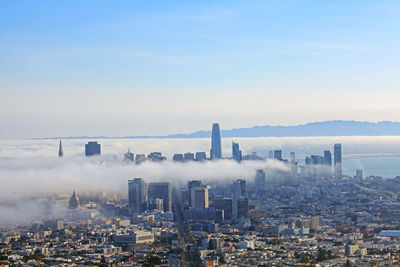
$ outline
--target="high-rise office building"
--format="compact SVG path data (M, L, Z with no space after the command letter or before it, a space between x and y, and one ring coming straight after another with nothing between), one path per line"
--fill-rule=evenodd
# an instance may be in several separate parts
M332 166L332 159L331 152L329 150L325 150L327 151L324 151L324 164L328 166Z
M167 159L165 158L167 157L162 156L162 153L160 152L153 152L149 154L148 153L147 159L154 162L159 162Z
M220 128L218 123L214 123L212 127L212 142L211 146L210 155L211 159L220 159L221 157L221 143Z
M256 190L259 191L263 191L265 190L266 182L265 177L265 173L262 169L256 171L255 182Z
M206 152L196 152L195 156L196 160L197 161L201 161L206 160Z
M62 143L61 139L59 142L59 148L58 155L59 157L63 157L64 153L63 152Z
M218 195L214 194L213 197L212 204L213 202L213 207L217 209L216 205L217 201L218 203L223 203L219 201L222 201L224 197L223 195ZM219 208L217 208L221 210L222 209L224 208ZM219 207L222 205L223 204L219 204L221 205Z
M178 161L183 162L183 155L181 154L175 154L172 156L172 160L174 161Z
M164 200L159 198L149 198L149 209L152 210L157 210L164 211Z
M297 164L295 152L290 152L290 159L289 164L291 171L292 174L297 174L298 172L298 162Z
M225 220L227 220L231 221L233 218L233 202L232 198L224 198L223 200L223 204L224 216Z
M324 157L319 155L311 155L311 161L312 165L321 165L325 164Z
M149 198L149 209L152 210L164 210L164 200L160 198Z
M274 152L274 159L281 160L282 160L282 150L274 150L273 154Z
M86 156L99 155L101 154L101 151L100 144L99 144L95 141L90 141L92 142L88 142L88 144L85 144L85 154Z
M237 180L233 182L233 217L236 221L239 217L238 216L238 201L240 197L245 197L246 193L246 184L245 180Z
M247 196L247 192L246 181L242 179L241 179L236 180L240 183L241 193L240 195L245 197Z
M191 207L196 208L208 208L209 204L208 197L208 188L205 186L201 186L197 187L192 187L191 190Z
M187 191L189 204L190 208L192 206L191 199L191 189L194 187L200 187L201 185L201 181L197 180L191 180L193 181L188 181L188 193Z
M136 178L128 181L128 192L129 208L132 214L133 213L140 213L146 210L146 206L148 199L148 190L147 185L143 179L141 178Z
M295 152L290 152L290 162L295 162L296 161Z
M311 155L310 157L306 157L306 165L308 165L305 169L304 167L302 174L305 175L313 177L319 177L328 175L329 177L331 174L331 172L327 172L327 168L324 168L325 164L325 158L324 156L316 155Z
M146 156L143 154L136 154L135 159L135 164L139 164L146 161Z
M240 162L242 159L242 152L243 151L239 150L239 144L235 142L232 142L232 158L238 162Z
M242 195L242 186L240 180L237 180L233 182L232 188L232 192L234 197L236 196L238 197Z
M334 147L334 163L335 177L337 178L341 178L342 176L342 149L341 144L335 144Z
M355 177L358 181L362 181L363 177L363 170L361 169L356 169L356 173Z
M214 208L218 210L223 210L224 212L224 219L228 221L231 221L233 217L233 202L232 198L225 198L221 196L219 197L214 198Z
M237 201L237 219L243 217L247 217L248 215L248 198L241 196Z
M155 183L150 183L148 186L148 198L151 199L160 198L158 199L163 199L163 210L166 211L172 211L172 207L171 188L171 184L167 182L153 182Z
M183 162L184 158L182 154L174 154L173 157L173 161Z
M316 230L318 229L320 225L320 221L318 216L314 216L311 218L311 222L310 229L315 231Z
M195 157L194 159L194 153L188 152L184 154L184 160L187 161L194 161Z
M124 159L129 162L134 162L134 153L130 152L130 149L128 149L128 152L124 154Z
M298 174L298 162L296 161L292 161L294 162L290 162L290 169L292 174Z

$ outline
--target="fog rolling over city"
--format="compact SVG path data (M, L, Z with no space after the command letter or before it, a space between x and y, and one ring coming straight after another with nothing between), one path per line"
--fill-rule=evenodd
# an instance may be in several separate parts
M0 224L25 223L39 219L43 216L44 202L35 200L39 198L45 199L61 194L71 194L74 190L81 196L103 195L108 196L117 193L119 198L126 199L128 179L132 179L136 177L145 177L148 182L167 181L174 185L183 185L190 179L198 179L214 185L231 181L239 177L253 181L256 169L263 169L270 173L277 171L286 171L287 167L280 162L274 160L239 163L231 160L225 160L201 162L192 162L184 163L168 161L162 162L145 162L139 165L126 164L122 159L111 156L102 156L94 158L85 158L79 155L74 156L66 156L62 158L52 157L41 157L18 159L0 159L0 183L4 186L0 186L0 213L8 216L0 216ZM66 211L66 207L59 206L52 210L57 214Z
M283 163L274 160L264 161L255 161L240 163L230 160L199 162L190 162L184 163L168 161L162 162L145 162L139 165L129 165L118 159L104 157L98 158L94 161L90 161L77 157L54 159L44 157L39 159L5 160L0 160L0 181L5 185L0 188L0 200L4 202L35 197L43 197L53 194L70 193L74 190L82 194L99 192L127 194L127 180L136 177L145 177L149 181L167 181L173 184L179 184L186 183L188 179L199 179L216 184L229 181L238 178L253 179L257 169L264 169L271 172L275 170L288 170Z
M400 0L361 1L337 0L167 1L113 1L95 0L77 1L19 0L0 2L0 266L44 266L241 267L313 266L318 267L355 267L400 266L400 77L399 73L400 45Z
M237 142L244 156L257 153L261 160L247 160L239 162L229 159L199 162L195 161L181 162L172 161L173 154L191 151L206 151L211 147L210 138L188 139L101 139L97 141L101 144L101 155L85 158L84 153L86 140L63 140L62 145L62 157L58 157L59 140L30 140L0 141L0 151L3 156L0 159L0 183L5 186L0 187L0 212L7 215L0 219L1 224L24 223L41 218L47 199L61 194L69 195L75 190L81 197L101 195L108 196L117 194L120 199L127 199L127 181L136 177L144 178L148 182L166 181L174 185L184 185L189 180L200 180L208 184L216 185L231 182L236 179L244 179L251 183L257 170L262 169L267 175L266 179L277 178L276 173L289 171L289 167L280 160L268 159L268 152L275 149L282 149L283 157L290 158L289 152L296 152L296 160L305 163L306 157L311 154L322 154L326 150L333 150L333 143L338 142L343 143L343 162L344 174L354 175L356 169L363 169L366 175L380 175L379 171L388 171L387 177L393 178L399 170L387 168L383 163L391 160L399 161L400 137L392 136L388 137L334 137L248 138L221 138L221 152L216 153L218 157L231 157L232 141ZM146 161L140 164L130 164L123 160L128 149L136 154L148 154L155 151L161 151L168 159L160 162ZM332 170L331 167L315 165L310 172L327 177ZM51 209L54 214L65 212L66 206L59 205ZM373 165L371 174L368 164L364 165L369 159ZM381 163L383 167L377 167Z

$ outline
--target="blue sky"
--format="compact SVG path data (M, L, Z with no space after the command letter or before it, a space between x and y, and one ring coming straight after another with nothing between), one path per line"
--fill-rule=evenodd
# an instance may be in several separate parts
M320 120L347 119L375 121L382 120L400 120L400 1L326 1L322 0L286 1L62 1L5 1L0 2L0 125L0 138L23 138L45 136L92 135L137 135L188 132L210 128L213 121L220 122L223 129L267 124L288 125Z

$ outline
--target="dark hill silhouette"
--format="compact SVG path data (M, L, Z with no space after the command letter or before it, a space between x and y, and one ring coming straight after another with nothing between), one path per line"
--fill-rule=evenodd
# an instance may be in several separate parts
M315 122L293 126L256 126L249 128L239 128L228 130L221 130L221 137L294 137L317 136L373 136L392 135L390 136L400 135L400 122L383 121L377 122L368 122L352 121L337 120L333 121ZM209 138L211 135L211 131L199 131L189 134L176 134L164 136L135 136L115 137L95 136L63 137L35 138L36 139L113 139L117 138L121 139L126 138Z

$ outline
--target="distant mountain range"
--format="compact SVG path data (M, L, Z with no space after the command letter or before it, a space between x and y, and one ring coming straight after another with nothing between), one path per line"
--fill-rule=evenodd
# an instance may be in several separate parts
M374 123L370 122L336 120L334 121L330 121L316 122L293 126L256 126L249 128L240 128L228 130L221 130L221 137L295 137L318 136L376 136L389 135L393 136L400 135L400 122L382 121ZM131 136L117 137L95 136L63 137L32 138L35 140L54 139L118 139L141 138L209 138L211 135L211 131L198 131L190 134L177 134L162 136Z

